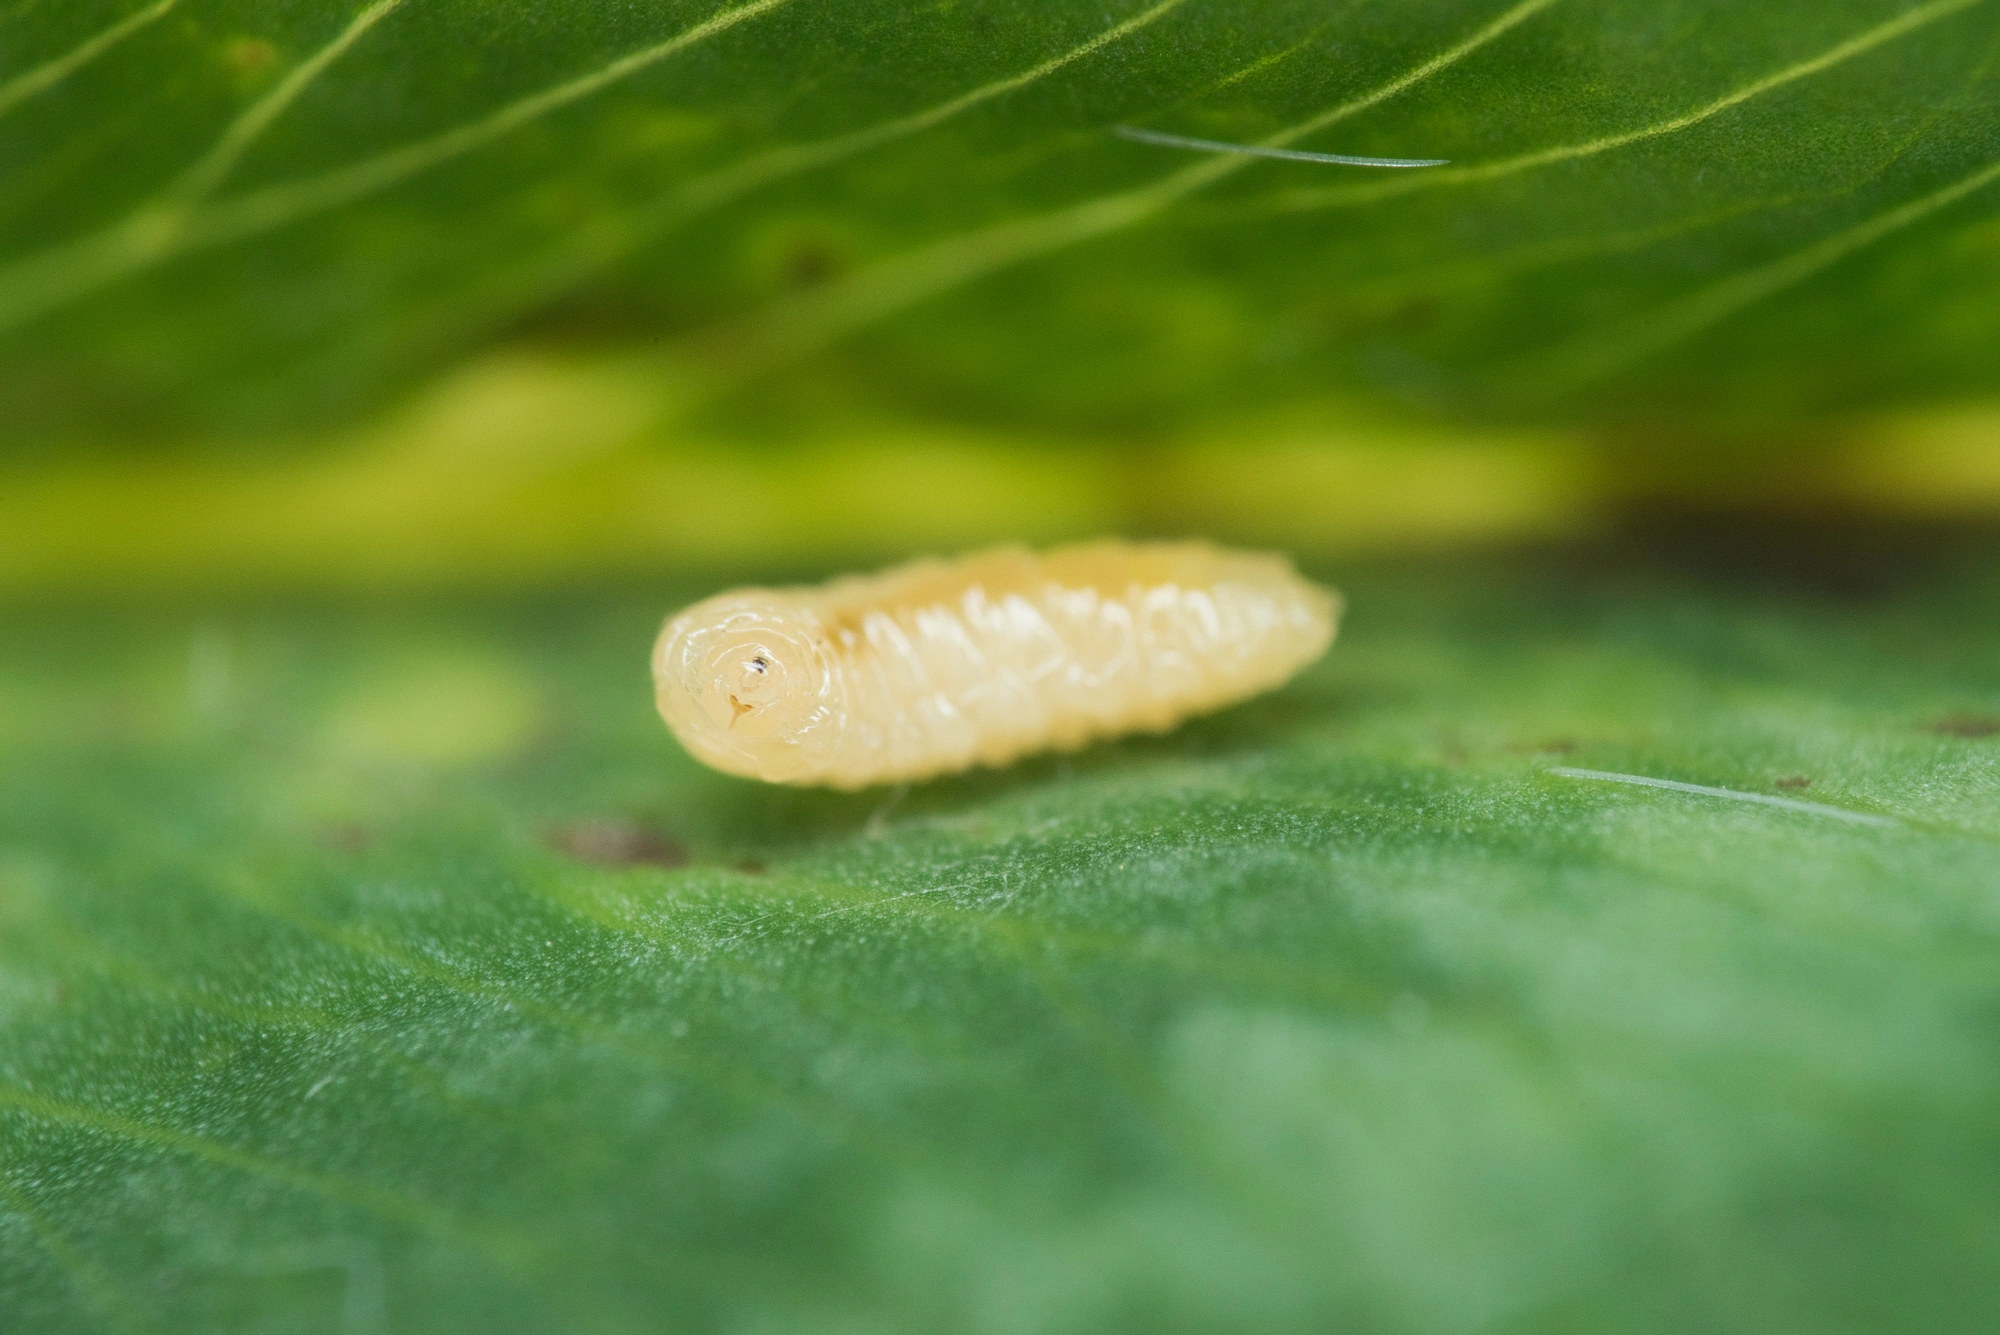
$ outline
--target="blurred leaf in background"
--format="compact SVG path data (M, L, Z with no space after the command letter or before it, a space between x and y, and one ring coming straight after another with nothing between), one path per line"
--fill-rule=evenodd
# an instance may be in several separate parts
M356 570L401 581L673 565L719 541L744 556L779 528L797 553L902 549L1022 533L1021 514L1057 497L1032 533L1201 529L1332 551L1400 539L1384 512L1427 539L1573 532L1637 493L1986 509L2000 501L1993 451L2000 320L2000 25L1988 0L1850 0L1824 5L1473 3L1063 6L759 0L733 7L384 0L368 4L26 2L0 20L0 406L0 584L114 583L139 570L222 578ZM1394 172L1183 149L1122 137L1129 127L1235 143L1450 161ZM795 499L863 470L801 528Z
M1975 1331L2000 1325L2000 941L2000 0L1127 2L796 0L0 0L0 1331L460 1331ZM1341 644L1289 690L1178 731L893 794L767 790L699 770L651 716L644 650L665 612L730 580L813 577L912 552L1103 533L1198 534L1289 549L1351 597ZM1162 137L1445 164L1385 170L1173 145Z

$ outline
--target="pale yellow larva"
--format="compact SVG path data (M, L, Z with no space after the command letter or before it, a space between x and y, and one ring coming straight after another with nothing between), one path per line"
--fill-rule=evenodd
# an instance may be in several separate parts
M653 668L658 709L691 754L719 770L773 782L851 788L922 778L1131 732L1164 730L1186 718L1275 688L1321 655L1331 642L1340 608L1339 596L1303 579L1282 556L1224 550L1205 543L1129 543L1105 541L1035 553L1011 546L948 561L925 560L820 586L740 589L699 602L668 621L654 649Z

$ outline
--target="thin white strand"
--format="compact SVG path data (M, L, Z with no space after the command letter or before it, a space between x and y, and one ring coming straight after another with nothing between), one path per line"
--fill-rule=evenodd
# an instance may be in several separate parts
M1902 823L1890 818L1829 805L1645 776L1567 767L1553 767L1548 773L1568 778L1619 783L1681 792L1771 807L1859 824L1882 827L1897 827Z
M1317 163L1392 169L1420 168L1447 165L1449 159L1411 159L1372 157L1315 152L1257 145L1246 145L1170 134L1126 126L1117 126L1113 131L1119 137L1136 142L1168 147Z

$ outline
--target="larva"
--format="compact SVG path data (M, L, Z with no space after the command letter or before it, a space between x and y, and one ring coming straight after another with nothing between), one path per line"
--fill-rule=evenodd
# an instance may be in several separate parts
M677 738L695 757L720 770L772 782L851 788L924 778L1130 732L1165 730L1186 718L1275 688L1322 654L1331 642L1341 605L1337 595L1303 579L1282 556L1224 550L1205 543L1127 543L1104 541L1035 553L1015 546L949 561L925 560L820 586L739 589L699 602L669 620L656 643L652 664L658 709Z

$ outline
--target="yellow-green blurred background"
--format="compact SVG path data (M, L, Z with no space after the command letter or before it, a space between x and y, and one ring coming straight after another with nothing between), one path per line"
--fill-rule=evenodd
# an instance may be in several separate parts
M614 368L505 356L467 368L379 424L274 463L260 463L255 450L12 468L0 493L0 587L17 594L175 587L351 589L508 584L661 570L853 563L1001 541L1049 541L1094 534L1201 535L1326 557L1601 535L1658 507L1737 512L1753 523L1759 511L1948 522L2000 518L2000 411L1975 409L1865 421L1804 458L1780 455L1673 468L1561 433L1433 431L1331 425L1308 414L1238 426L1223 435L1109 448L876 420L747 448L724 438L628 439L648 407L644 384Z
M1674 514L1733 516L1749 526L1776 517L1961 526L2000 518L2000 409L1978 406L1860 417L1794 448L1686 449L1664 440L1620 445L1585 430L1491 430L1375 420L1345 405L1304 405L1208 431L1160 432L1129 441L971 429L871 412L734 437L723 427L672 426L654 366L526 352L494 353L457 369L369 422L314 440L171 443L148 454L10 462L0 474L0 588L13 595L160 590L495 588L665 571L835 567L1003 541L1045 542L1095 534L1202 535L1320 558L1433 551L1616 535L1628 524Z

